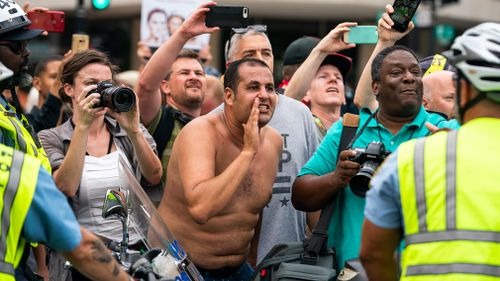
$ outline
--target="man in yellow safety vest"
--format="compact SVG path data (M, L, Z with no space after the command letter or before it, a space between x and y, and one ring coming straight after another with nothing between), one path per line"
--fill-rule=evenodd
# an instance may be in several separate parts
M371 190L368 192L362 238L361 258L370 280L392 281L397 279L397 264L393 254L403 237L406 245L402 253L401 268L401 280L446 280L500 280L500 198L500 147L497 143L500 139L500 23L484 23L468 30L455 40L450 51L443 53L459 71L456 77L457 92L456 107L463 126L457 131L439 132L430 137L410 141L403 144L387 159L371 182Z

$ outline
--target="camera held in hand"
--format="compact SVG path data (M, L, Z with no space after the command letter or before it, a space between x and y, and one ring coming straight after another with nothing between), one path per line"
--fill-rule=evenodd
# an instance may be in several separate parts
M135 94L131 88L125 87L114 86L111 82L104 81L97 83L97 88L89 92L88 95L92 93L100 93L100 102L94 107L107 107L117 112L127 112L133 109L136 102L136 98Z
M355 148L356 155L347 159L349 160L361 164L361 167L359 171L355 176L351 178L350 182L350 186L353 193L357 196L361 197L365 197L366 193L369 188L369 183L377 168L385 159L391 152L385 150L384 144L380 142L370 142L365 149L359 148Z

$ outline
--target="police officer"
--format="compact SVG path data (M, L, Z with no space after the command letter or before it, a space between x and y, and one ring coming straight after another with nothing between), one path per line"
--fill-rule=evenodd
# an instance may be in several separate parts
M401 238L405 238L406 246L402 254L402 280L500 280L500 203L499 173L500 161L500 77L500 23L484 23L468 30L455 40L450 51L443 53L459 71L456 78L458 115L464 125L457 131L439 132L430 137L411 141L401 145L396 153L390 156L372 181L372 187L367 196L361 253L362 262L371 280L396 280L396 263L393 256Z
M2 0L0 4L0 62L4 64L7 68L13 71L14 75L7 79L0 81L0 143L4 144L41 159L43 167L50 171L50 163L45 153L32 125L23 114L15 90L15 86L19 85L23 80L32 78L27 74L27 69L28 57L30 53L27 47L27 41L39 35L44 30L31 30L25 28L31 23L24 12L21 7L11 0ZM10 90L12 97L12 103L9 102L2 93L5 90ZM60 104L59 109L51 112L57 120L60 109Z

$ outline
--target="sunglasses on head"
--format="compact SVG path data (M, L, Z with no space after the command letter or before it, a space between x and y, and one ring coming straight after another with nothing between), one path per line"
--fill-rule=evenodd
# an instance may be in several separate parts
M236 34L244 34L252 30L257 32L266 33L267 31L267 26L265 25L250 25L244 28L232 28L231 31L229 38L226 45L225 52L226 56L226 60L227 60L228 54L228 52L230 48L231 42L232 37Z
M5 46L9 48L11 52L12 52L17 55L19 55L25 53L27 48L27 41L25 40L21 40L23 41L4 41L0 42L0 46Z

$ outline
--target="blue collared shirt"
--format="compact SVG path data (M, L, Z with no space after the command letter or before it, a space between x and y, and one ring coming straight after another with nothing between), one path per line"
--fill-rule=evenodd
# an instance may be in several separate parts
M80 227L66 197L62 192L58 190L50 174L44 168L40 167L38 174L37 183L33 199L23 226L23 237L30 242L41 242L54 249L61 252L68 252L74 250L79 244L81 240L81 236Z

